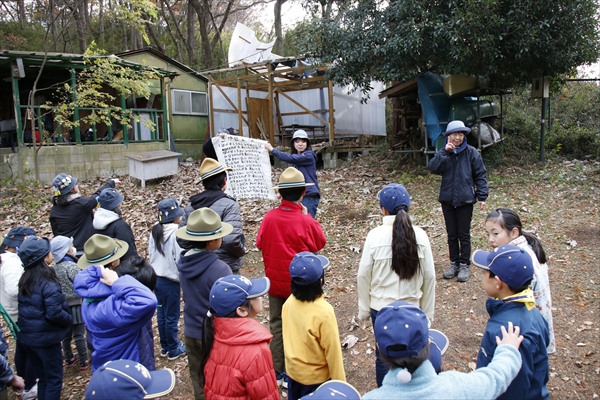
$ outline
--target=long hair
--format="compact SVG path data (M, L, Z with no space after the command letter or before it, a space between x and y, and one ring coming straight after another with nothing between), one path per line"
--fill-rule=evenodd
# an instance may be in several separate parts
M208 360L213 347L215 330L214 327L215 312L211 307L210 311L210 315L205 316L203 321L202 338L201 364L200 366L198 378L201 386L204 386L205 380L204 369ZM247 298L240 306L245 308L252 309L250 302ZM225 318L238 318L237 309L224 317Z
M151 235L154 241L156 248L157 252L163 256L165 255L164 252L163 247L164 239L163 234L164 230L163 228L163 224L159 223L158 223L153 226L151 233Z
M399 276L400 280L411 280L417 273L421 271L421 267L418 255L418 247L412 224L409 215L405 210L401 209L396 215L393 225L392 248L392 262L391 269Z
M39 263L32 267L25 269L23 274L20 279L18 285L20 294L24 296L30 296L34 293L33 289L39 286L42 281L48 281L53 282L60 286L60 282L54 268L49 267L47 263L43 260L39 262Z
M547 257L539 239L535 236L522 230L522 223L517 213L511 209L505 208L497 208L497 209L489 213L486 218L486 222L489 220L494 220L504 229L510 232L515 228L517 228L519 234L525 237L529 245L538 259L539 263L544 264L547 262Z
M309 150L312 150L311 144L309 139L295 138L297 139L292 140L291 143L291 148L290 153L293 154L298 154L298 152L295 148L294 143L296 140L304 140L307 142L307 146L305 152Z

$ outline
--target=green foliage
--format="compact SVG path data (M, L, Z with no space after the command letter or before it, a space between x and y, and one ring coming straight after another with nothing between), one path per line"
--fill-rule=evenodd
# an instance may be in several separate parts
M36 220L39 216L39 211L41 207L49 201L48 196L42 185L38 180L34 178L30 168L25 167L23 173L23 178L18 179L14 177L7 179L1 179L1 187L13 188L17 190L18 196L4 198L0 202L1 207L6 210L18 207L24 210L25 221L31 221Z
M342 84L352 83L360 87L364 94L371 80L389 81L410 79L422 72L433 70L441 73L479 75L493 87L505 88L527 83L535 76L556 76L570 71L578 65L596 61L600 53L600 28L596 22L600 4L595 0L442 0L434 2L427 0L381 2L372 0L356 2L326 18L322 16L313 21L303 50L320 57L325 62L335 62L335 67L330 72L335 81ZM315 4L333 3L335 0L308 0Z
M25 24L23 29L18 22L8 21L2 21L0 24L0 49L8 50L29 51L38 51L43 48L44 34L45 36L44 28L38 24Z

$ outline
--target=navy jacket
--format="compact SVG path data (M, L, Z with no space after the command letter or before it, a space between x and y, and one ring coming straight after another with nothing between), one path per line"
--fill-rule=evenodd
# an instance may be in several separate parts
M439 198L440 203L448 203L455 207L471 204L474 204L477 200L481 201L485 201L488 196L487 172L483 163L480 153L473 146L467 145L462 152L448 152L444 149L438 151L434 157L430 161L428 166L432 173L442 176Z
M276 149L272 149L272 154L281 160L290 164L294 167L302 172L307 183L314 183L314 186L306 186L306 192L305 196L320 196L320 190L317 179L316 170L317 154L312 150L307 150L300 154L291 154L282 152Z
M497 346L496 336L502 337L501 326L507 327L509 321L520 328L520 334L525 337L519 348L522 359L522 365L521 369L506 391L498 399L506 400L529 399L548 399L549 395L546 385L549 378L549 362L546 348L549 342L549 332L547 323L536 308L528 310L524 303L510 302L488 298L486 305L490 318L485 330L477 360L477 368L486 367L491 361Z
M195 339L202 340L202 327L204 318L209 308L209 299L210 291L215 281L219 278L232 274L231 268L224 262L220 260L214 252L210 251L206 251L185 255L189 251L183 251L178 263L178 267L180 278L180 285L183 293L184 305L184 334Z
M59 344L63 340L67 333L71 329L72 321L72 316L59 284L45 279L38 279L35 285L32 285L33 291L32 296L25 296L19 292L18 298L19 318L18 325L21 330L17 335L19 341L28 346L35 347L44 347Z

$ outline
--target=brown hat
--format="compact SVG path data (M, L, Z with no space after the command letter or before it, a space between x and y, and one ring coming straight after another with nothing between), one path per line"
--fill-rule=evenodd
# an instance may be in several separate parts
M91 265L106 265L122 257L128 251L129 247L127 242L104 235L100 234L95 234L84 243L84 255L81 256L77 264L80 269L83 269Z
M299 170L293 167L288 167L280 176L278 185L271 188L272 189L282 189L300 187L313 186L315 183L306 183L303 173Z
M194 211L189 215L186 226L179 228L176 232L176 237L190 241L208 241L224 237L230 234L233 230L233 226L227 222L222 222L220 217L216 212L209 208L204 207Z
M200 167L201 181L207 178L218 174L225 171L232 171L232 168L223 165L216 160L211 158L205 158L202 163Z

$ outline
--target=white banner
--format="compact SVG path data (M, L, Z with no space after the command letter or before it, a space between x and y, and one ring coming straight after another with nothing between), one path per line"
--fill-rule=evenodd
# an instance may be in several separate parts
M276 200L276 196L274 190L270 189L273 185L271 179L271 165L268 151L264 146L267 142L262 140L246 138L241 136L225 135L224 139L219 136L211 138L217 157L220 163L232 168L228 173L227 188L225 193L237 199L265 199Z

